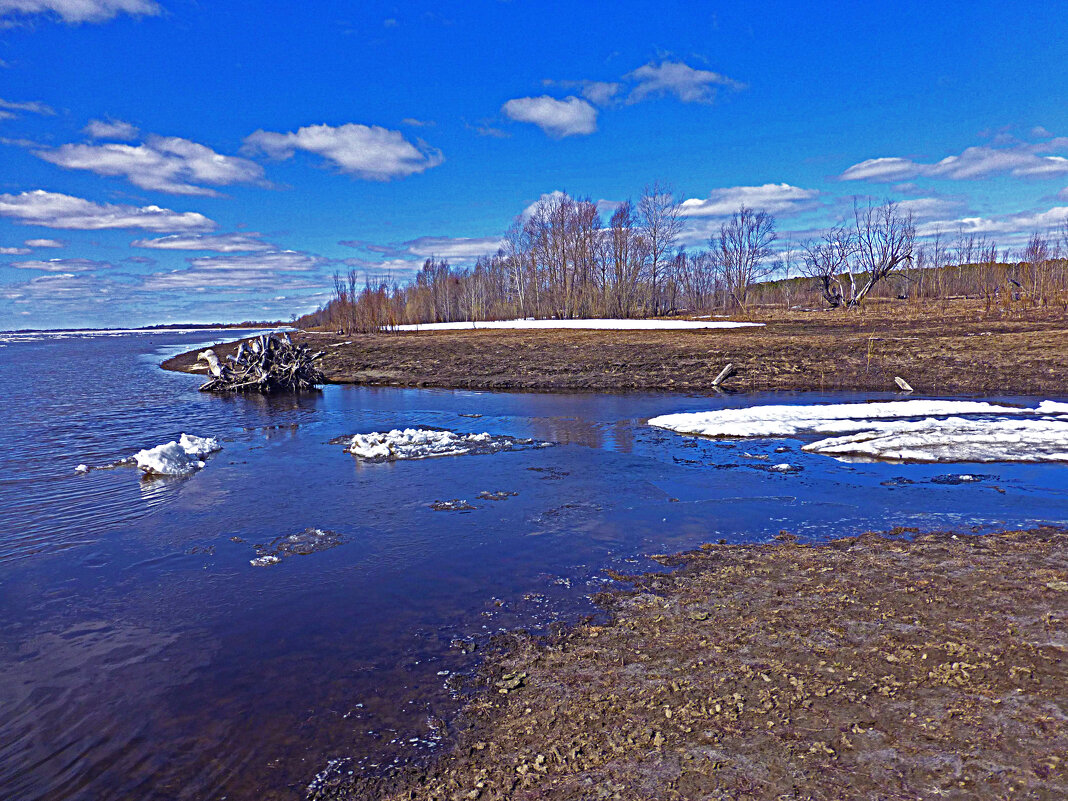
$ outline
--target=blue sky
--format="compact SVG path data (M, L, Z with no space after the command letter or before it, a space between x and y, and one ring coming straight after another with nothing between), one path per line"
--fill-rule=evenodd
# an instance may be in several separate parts
M675 188L686 214L685 245L695 249L740 202L775 213L782 240L798 242L851 213L853 196L896 199L913 210L921 233L973 231L1014 248L1033 230L1047 231L1068 214L1068 14L1059 4L949 3L842 4L629 2L577 4L488 0L428 3L272 3L176 0L0 0L0 328L142 325L157 322L286 318L321 304L335 269L406 278L431 254L460 264L492 249L514 217L545 193L563 191L602 202L606 211L657 179Z

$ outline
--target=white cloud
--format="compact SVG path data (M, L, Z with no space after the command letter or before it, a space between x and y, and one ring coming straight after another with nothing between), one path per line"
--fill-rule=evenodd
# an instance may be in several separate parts
M1042 232L1059 228L1068 218L1068 206L1058 206L1043 212L1025 212L994 217L967 217L952 219L931 221L917 227L917 233L921 236L928 236L940 232L956 232L961 229L965 234L1023 236L1035 231Z
M261 151L273 158L282 160L290 158L299 150L315 153L333 163L340 171L368 180L386 181L415 174L440 165L444 160L441 151L428 146L419 139L416 145L406 140L401 132L381 127L350 123L336 127L323 124L302 127L295 132L281 133L258 130L245 139L246 150Z
M502 106L503 114L516 121L536 124L547 134L555 138L562 138L566 136L592 134L597 128L597 109L586 101L572 95L561 101L549 96L512 98Z
M480 256L495 254L503 245L504 241L498 237L485 237L463 238L424 236L405 243L407 252L417 256L464 260L476 259Z
M964 204L961 200L935 197L921 197L902 200L897 203L899 209L903 212L912 214L916 221L922 220L944 218L948 215L959 214Z
M617 82L586 80L569 81L565 80L558 81L547 79L542 82L547 86L557 86L565 89L576 90L587 100L596 105L603 106L609 105L616 101L618 93L623 89L623 84Z
M1002 147L981 146L969 147L959 155L949 156L937 162L925 163L899 157L884 157L865 160L846 169L839 178L844 181L863 180L880 182L904 180L922 176L955 180L964 180L982 178L997 174L1006 174L1016 177L1052 177L1068 174L1068 158L1058 155L1044 155L1051 151L1068 150L1068 138L1061 137L1037 144L1014 142Z
M72 273L88 272L103 268L109 268L113 266L111 263L81 258L70 258L66 259L34 260L13 263L9 266L19 269L36 270L53 273Z
M718 87L739 90L745 88L744 84L712 71L695 69L682 62L663 61L658 65L651 62L627 74L625 78L637 84L631 91L627 99L627 103L636 103L651 97L673 95L682 102L693 103L709 103L713 101Z
M39 158L65 168L86 170L102 175L123 177L141 188L177 194L214 196L219 193L200 185L265 184L263 168L256 163L243 158L222 155L205 146L180 137L150 136L145 144L137 146L112 143L96 145L84 144L67 144L54 149L32 151Z
M190 268L145 276L144 287L148 291L183 290L200 291L208 289L238 290L244 293L253 292L321 288L323 281L304 275L327 263L327 259L310 254L287 250L260 254L201 257L190 259Z
M90 230L113 229L139 229L162 232L212 230L216 224L204 215L194 212L179 212L153 205L141 207L113 204L100 204L68 195L40 190L16 194L0 194L0 216L13 218L20 223L62 229Z
M766 211L773 214L796 211L811 204L819 194L818 190L801 188L784 183L755 186L742 186L714 189L707 198L693 198L684 200L680 205L680 216L695 217L728 216L736 212L742 204L749 208Z
M6 110L2 118L10 118L18 116L10 112L20 111L24 111L47 116L51 116L55 115L55 111L49 106L43 103L35 101L18 102L14 101L8 101L0 98L0 109ZM2 9L3 0L0 0L0 9Z
M224 253L275 250L274 246L261 240L258 234L215 234L211 235L193 234L176 234L153 239L141 239L131 242L132 247L162 250L204 250Z
M138 128L130 123L119 120L95 120L90 120L83 131L89 137L95 139L106 139L126 141L137 139L139 133Z
M0 248L0 255L25 255L32 252L30 248L5 246Z
M32 248L60 248L65 247L65 242L59 240L47 238L38 238L34 239L28 239L24 241L25 246Z
M162 10L154 0L0 0L0 18L27 16L38 14L47 14L54 15L66 23L76 24L86 22L103 22L123 13L135 16L152 16L160 14Z

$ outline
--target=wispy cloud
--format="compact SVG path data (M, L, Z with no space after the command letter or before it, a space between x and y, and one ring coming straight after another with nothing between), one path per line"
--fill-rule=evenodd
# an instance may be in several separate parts
M33 239L28 239L24 241L25 246L32 248L62 248L66 246L64 241L48 238L35 238Z
M561 101L546 95L538 97L527 97L511 99L502 106L502 112L512 120L535 124L551 137L558 138L574 135L584 135L593 133L597 128L597 110L588 102L572 95Z
M152 135L143 144L137 146L113 143L99 144L68 144L52 149L37 149L32 152L40 158L63 168L85 170L101 175L123 177L140 188L182 195L217 196L217 191L202 185L266 184L263 167L247 159L219 154L207 146L179 137L165 137Z
M623 88L623 84L618 82L587 80L559 80L545 79L542 84L546 86L554 86L569 90L575 90L584 98L594 104L600 106L610 105L617 100L619 94Z
M295 132L281 133L258 130L245 139L245 149L252 152L262 152L275 159L289 159L299 150L317 154L331 163L342 172L367 180L386 181L415 174L440 165L444 160L442 152L419 140L414 144L406 139L401 132L381 127L350 123L341 126L319 125L305 126Z
M960 154L949 156L937 162L925 163L902 157L884 157L869 159L849 167L839 176L842 181L861 180L878 182L899 181L920 177L929 177L957 180L977 179L999 174L1028 178L1045 178L1068 174L1068 158L1050 153L1068 152L1068 137L1059 137L1040 143L1012 142L1002 147L982 146L969 147Z
M932 220L917 227L917 233L922 236L929 236L939 232L953 232L962 231L966 234L989 235L997 235L1020 238L1034 231L1042 232L1052 230L1056 230L1068 220L1068 206L1058 206L1043 212L1027 212L987 217L965 217L954 219Z
M271 251L276 247L259 238L259 234L176 234L152 239L139 239L130 243L132 247L161 250L195 251L199 250L225 253Z
M20 102L14 101L10 101L0 98L0 113L4 114L1 118L9 118L17 116L14 112L22 111L47 116L51 116L55 115L55 111L49 106L43 103L36 101L26 101ZM0 0L0 4L4 1Z
M130 123L119 120L95 120L90 120L83 131L89 137L95 139L107 139L123 141L135 140L139 134L138 128Z
M13 246L4 246L0 248L0 255L25 255L32 252L30 248Z
M680 205L680 215L687 217L711 217L731 215L743 205L755 209L760 209L775 214L794 212L810 207L819 195L818 190L801 188L784 183L753 186L741 186L713 189L707 198L692 198L684 200Z
M215 222L197 212L177 212L154 205L139 207L128 205L97 203L73 196L41 190L36 190L17 194L0 194L0 216L12 218L20 223L60 229L92 230L113 229L138 229L163 232L186 231L205 231L215 228Z
M286 250L260 254L202 257L190 259L190 267L174 271L154 274L145 277L144 288L149 291L222 289L239 290L244 293L302 289L321 288L322 280L305 274L312 272L329 261L322 257L302 252Z
M624 78L636 84L631 90L627 98L627 103L637 103L652 97L672 95L682 102L689 103L713 103L719 88L738 90L744 89L746 85L719 73L707 70L695 69L680 61L663 61L658 64L651 62L627 74Z
M386 245L382 245L356 240L346 240L338 243L342 245L399 259L404 257L441 258L459 262L472 261L481 256L494 255L505 243L500 237L467 237L423 236L404 242Z
M163 10L154 0L0 0L0 19L7 18L14 19L28 17L41 14L53 16L69 24L106 21L120 14L128 14L134 16L152 16L160 14Z
M33 260L14 262L9 266L20 269L34 270L57 273L70 273L91 272L96 270L109 268L113 266L110 262L98 261L82 258L67 258L65 259Z

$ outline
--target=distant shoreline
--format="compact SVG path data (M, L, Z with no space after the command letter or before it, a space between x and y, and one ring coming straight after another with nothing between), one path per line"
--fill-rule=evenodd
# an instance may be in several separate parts
M733 364L737 373L722 386L726 391L821 391L896 392L895 376L904 378L918 394L1031 395L1068 393L1068 310L1044 308L984 309L974 302L925 306L889 302L876 304L856 312L827 311L755 312L745 321L764 323L762 327L703 330L517 330L483 329L342 335L320 332L298 332L293 337L327 353L318 364L330 383L477 390L575 392L715 392L713 381L726 364ZM163 369L195 373L195 351L165 361ZM224 355L237 346L220 347Z

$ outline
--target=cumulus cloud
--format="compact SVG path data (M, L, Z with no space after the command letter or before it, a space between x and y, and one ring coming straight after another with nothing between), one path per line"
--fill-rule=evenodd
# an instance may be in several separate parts
M162 232L191 231L207 231L216 227L213 221L198 212L179 212L153 205L139 207L128 205L97 203L73 196L41 190L36 190L17 194L0 194L0 216L12 218L21 223L60 229L91 230L114 229L137 229Z
M131 246L149 249L191 251L201 250L225 253L275 250L274 246L261 240L258 234L235 234L177 234L151 239L141 239L131 242Z
M119 120L95 120L90 120L83 131L89 137L95 139L107 139L124 141L135 140L139 134L138 128L130 123Z
M150 136L144 144L136 146L115 143L99 144L68 144L52 149L41 149L33 151L39 158L64 168L86 170L102 175L123 177L140 188L184 195L217 196L217 191L200 185L265 184L262 166L247 159L222 155L203 145L180 137Z
M23 111L48 116L55 115L55 111L49 106L43 103L36 101L28 101L22 102L10 101L0 98L0 118L10 118L18 116L12 112ZM0 0L0 7L1 9L3 0Z
M680 205L680 215L688 217L701 217L730 216L743 205L750 208L764 210L773 214L787 213L800 210L810 205L819 194L818 190L801 188L784 183L755 186L742 186L714 189L707 198L693 198L684 200Z
M512 120L530 123L538 126L548 135L555 138L562 138L566 136L592 134L597 128L597 109L586 101L574 96L559 100L546 96L517 98L507 101L502 107L502 112Z
M735 90L744 89L745 85L719 73L707 70L695 69L680 61L663 61L659 64L649 63L627 74L625 78L635 83L627 98L627 103L635 103L653 97L672 95L682 102L691 103L712 103L719 87Z
M281 133L259 130L244 139L246 149L253 152L262 152L272 158L282 160L291 158L298 149L319 155L334 165L342 172L367 180L386 181L415 174L440 165L444 160L441 151L430 147L420 140L415 144L407 140L401 132L381 127L350 123L341 126L317 125L301 127L295 132Z
M162 10L154 0L0 0L0 18L16 18L42 14L53 16L69 24L78 24L88 22L102 22L124 13L133 16L152 16L160 14Z
M1047 155L1052 151L1068 151L1068 138L1060 137L1038 144L1014 142L1002 147L984 146L969 147L959 155L949 156L937 162L925 163L902 157L884 157L869 159L853 165L846 169L839 178L844 181L863 180L879 182L905 180L921 176L957 180L977 179L999 174L1006 174L1016 177L1043 178L1068 174L1068 158L1058 155Z
M28 239L24 241L24 245L30 248L60 248L65 247L65 242L59 240L47 238L37 238L33 239Z
M99 269L112 267L112 263L81 258L68 258L66 259L32 260L11 263L10 266L19 269L35 270L54 273L74 273L89 272Z

